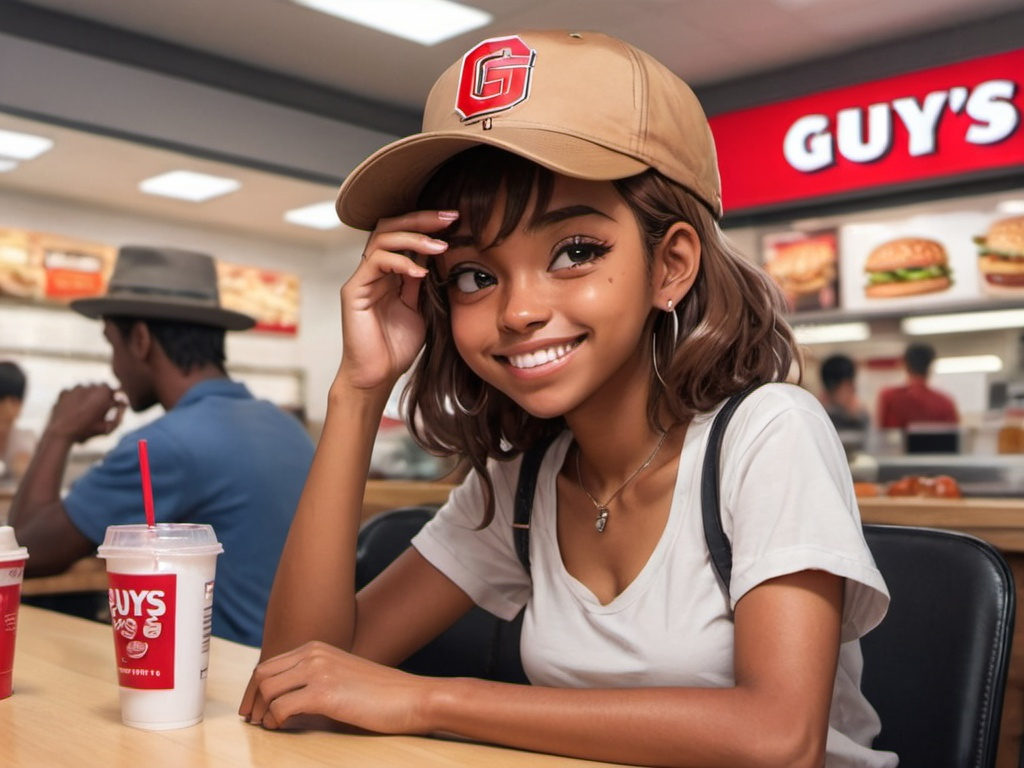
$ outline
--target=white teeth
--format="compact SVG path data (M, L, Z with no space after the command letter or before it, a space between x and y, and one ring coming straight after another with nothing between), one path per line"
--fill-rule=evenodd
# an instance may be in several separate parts
M508 356L509 363L515 368L520 369L527 369L536 367L559 359L567 354L576 347L578 342L573 342L552 347L525 354Z

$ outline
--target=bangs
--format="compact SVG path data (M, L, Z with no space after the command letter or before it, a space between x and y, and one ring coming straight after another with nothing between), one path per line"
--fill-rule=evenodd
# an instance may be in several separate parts
M417 210L459 210L461 219L436 237L446 240L459 228L460 222L470 230L464 234L471 238L474 246L481 249L497 245L509 236L526 216L531 196L536 189L535 202L529 215L532 223L545 211L550 201L554 182L554 173L524 158L490 146L479 146L459 153L442 165L425 186L418 200ZM503 193L505 197L501 222L497 232L490 242L482 242L484 230L491 221Z

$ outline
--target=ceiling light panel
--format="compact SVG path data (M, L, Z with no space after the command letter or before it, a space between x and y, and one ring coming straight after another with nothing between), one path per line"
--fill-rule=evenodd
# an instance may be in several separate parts
M820 344L837 343L853 341L863 341L870 338L870 326L864 322L811 325L798 325L793 328L794 334L798 343L807 345L812 344Z
M146 179L140 183L139 188L142 192L193 202L203 202L235 191L241 187L240 182L234 179L189 171L179 170Z
M426 46L430 46L488 24L494 19L490 13L447 0L293 0L296 4Z
M0 156L17 160L31 160L51 149L55 143L50 139L35 135L5 130L0 130Z
M286 211L283 218L290 223L319 230L333 229L342 225L336 213L334 201L328 201Z
M902 332L909 335L924 335L1024 327L1024 310L1010 310L911 317L903 319L900 324Z

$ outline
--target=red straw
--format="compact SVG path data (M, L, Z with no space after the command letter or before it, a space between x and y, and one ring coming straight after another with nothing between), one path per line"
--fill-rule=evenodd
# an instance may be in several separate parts
M145 439L138 440L138 449L142 481L145 513L148 526L155 527L155 518L149 461L147 443Z

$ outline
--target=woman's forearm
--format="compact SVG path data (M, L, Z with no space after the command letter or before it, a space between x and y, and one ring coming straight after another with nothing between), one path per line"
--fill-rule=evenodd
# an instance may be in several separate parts
M428 699L426 721L434 732L454 734L476 740L546 753L649 766L786 766L790 768L820 768L824 759L827 723L817 706L793 696L788 701L777 692L739 687L727 688L561 689L503 684L473 679L438 680Z
M354 585L356 539L361 519L362 502L373 444L388 393L382 389L368 390L346 386L343 382L336 382L330 392L325 423L282 555L268 604L261 658L265 659L311 640L319 640L347 649L352 641L355 614Z

